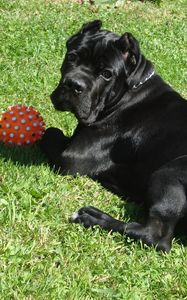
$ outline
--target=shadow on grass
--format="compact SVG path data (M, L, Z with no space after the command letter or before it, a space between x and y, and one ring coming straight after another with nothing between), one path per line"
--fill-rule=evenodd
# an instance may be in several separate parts
M28 147L26 146L7 146L2 143L0 143L0 157L5 161L11 160L13 163L25 166L38 165L45 163L47 163L47 161L45 157L42 153L38 145L38 144Z

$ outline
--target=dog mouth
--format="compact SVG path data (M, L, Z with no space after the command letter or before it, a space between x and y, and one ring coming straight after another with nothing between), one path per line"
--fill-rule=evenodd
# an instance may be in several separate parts
M80 123L87 125L90 125L95 122L99 114L104 108L103 94L101 95L99 86L97 84L93 75L91 73L88 78L88 74L76 74L76 76L71 76L68 74L62 78L57 87L51 95L51 100L53 104L55 109L59 111L68 111L74 114Z
M61 111L68 111L74 114L78 121L86 125L90 124L94 122L96 118L95 111L98 101L98 94L93 87L93 80L87 80L80 77L73 77L67 76L61 80L58 86L53 92L50 97L53 105L56 110Z
M92 106L92 102L90 98L90 95L86 93L78 94L66 91L65 89L61 89L60 95L57 96L55 91L51 94L50 98L53 105L56 110L64 112L67 111L73 113L80 123L87 125L88 125L94 122L96 118L95 110ZM98 102L96 98L94 99L97 103Z

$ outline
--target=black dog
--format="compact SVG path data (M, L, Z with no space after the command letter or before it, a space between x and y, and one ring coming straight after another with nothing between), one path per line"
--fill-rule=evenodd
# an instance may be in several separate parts
M147 208L147 216L144 224L136 223L125 223L110 216L93 207L85 207L73 214L72 219L75 223L80 223L87 227L98 225L107 230L127 235L148 245L154 245L160 250L169 251L175 228L178 222L185 217L187 210L186 190L187 184L187 102L158 76L154 71L152 63L141 54L137 40L129 33L125 33L121 37L109 31L101 30L101 22L96 20L83 26L81 30L67 41L67 53L61 69L62 77L58 86L52 94L51 98L55 108L62 111L70 111L74 113L79 123L72 138L66 138L59 129L49 128L46 132L41 143L42 149L46 154L51 164L65 174L84 174L101 182L104 186L118 194L130 198L135 201L144 201Z

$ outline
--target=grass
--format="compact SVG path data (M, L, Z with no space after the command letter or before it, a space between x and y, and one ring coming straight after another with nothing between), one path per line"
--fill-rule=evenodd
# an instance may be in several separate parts
M156 252L154 248L143 248L141 243L136 243L117 234L108 234L98 229L91 231L69 223L68 218L71 213L84 205L93 205L102 209L119 219L132 220L142 213L136 205L123 203L121 199L107 191L98 184L86 177L63 177L51 171L37 146L25 149L9 148L0 145L0 300L21 299L76 299L126 299L138 300L151 299L187 299L187 271L186 267L187 253L185 246L177 240L173 241L172 252L166 255ZM97 18L103 19L104 27L120 33L131 31L139 40L144 53L154 62L157 72L184 96L187 95L186 91L185 10L185 0L173 1L165 0L160 7L148 3L129 1L115 9L112 4L92 7L88 5L80 6L69 1L51 0L0 0L1 14L0 24L1 28L1 73L0 106L1 110L6 109L8 105L23 103L35 106L42 113L47 125L62 128L67 135L71 135L76 125L76 120L71 114L55 112L48 97L60 78L59 70L65 51L65 40L85 22Z

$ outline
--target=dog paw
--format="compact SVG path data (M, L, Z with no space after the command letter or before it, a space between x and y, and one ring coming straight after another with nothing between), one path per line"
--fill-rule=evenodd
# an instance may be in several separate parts
M99 226L104 227L105 223L110 222L110 220L113 218L108 215L104 213L100 210L94 207L90 206L86 207L84 207L79 210L78 212L74 212L70 218L70 220L71 222L81 224L85 226L83 227L89 228L87 227L92 227L95 225L101 225Z
M60 138L60 140L64 138L64 134L63 133L60 129L52 127L48 128L47 128L43 136L42 141L43 143L47 143L53 141L51 142L58 141Z
M84 207L79 210L78 212L74 212L70 218L70 221L74 223L81 224L86 228L96 226L94 225L98 225L103 229L104 229L108 231L114 231L119 232L123 229L120 228L123 227L123 222L119 221L115 219L109 215L94 207L90 206L86 207Z
M63 133L60 129L51 127L46 130L41 140L39 145L43 153L45 153L50 160L51 161L52 161L66 148L69 141L69 138L65 137Z

